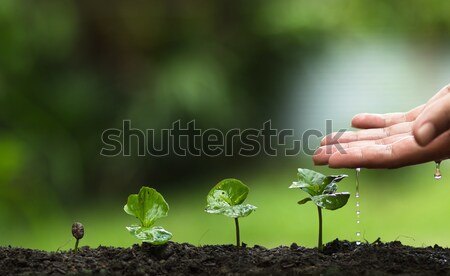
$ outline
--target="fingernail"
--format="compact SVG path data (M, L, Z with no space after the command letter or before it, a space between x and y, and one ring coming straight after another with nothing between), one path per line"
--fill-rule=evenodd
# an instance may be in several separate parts
M415 138L418 143L418 144L423 146L426 145L432 141L435 136L436 130L433 124L429 122L421 126L416 133Z

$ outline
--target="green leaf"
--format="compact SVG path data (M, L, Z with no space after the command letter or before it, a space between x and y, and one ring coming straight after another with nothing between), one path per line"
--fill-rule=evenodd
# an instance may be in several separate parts
M139 194L133 194L128 197L127 203L124 207L124 211L128 214L134 216L140 220L142 226L146 228L152 226L157 219L168 216L169 207L167 203L164 199L162 195L152 188L146 187L142 187L139 192Z
M312 196L315 196L323 194L331 194L336 192L337 188L336 183L340 181L348 175L334 175L326 176L322 174L309 169L299 168L298 171L298 182L293 182L289 188L299 188L306 192Z
M304 204L312 200L310 197L308 197L303 199L299 201L298 200L298 204L302 205L303 204Z
M331 175L326 177L323 182L324 185L329 185L327 184L334 182L332 183L337 183L341 181L343 179L349 176L345 174L340 174L342 175Z
M206 213L217 214L222 214L229 217L235 218L248 216L251 212L258 207L248 204L242 204L246 198L249 192L249 188L239 180L235 179L224 179L211 189L207 196L207 205L205 209Z
M332 182L330 184L326 185L323 191L322 190L322 194L332 194L336 192L338 187L336 183Z
M311 197L312 201L318 206L325 209L331 210L335 210L340 208L344 206L347 202L349 198L350 194L351 193L344 192L343 193L327 194L320 195Z
M229 217L234 218L244 217L249 215L253 210L257 209L257 207L250 204L239 204L241 205L227 206L222 207L218 206L207 206L205 209L206 212L212 214L222 214Z
M299 168L298 171L298 181L302 183L305 183L311 185L321 185L326 177L326 176L322 174L315 171L303 168Z
M149 227L144 227L136 225L134 225L130 227L126 227L127 230L133 235L144 242L147 242L156 245L164 244L172 238L172 233L159 226Z
M323 188L322 187L323 183L326 178L326 176L322 174L309 169L299 168L298 171L298 182L293 182L293 184L288 188L299 188L306 192L312 196L318 195L322 193Z
M225 179L219 182L216 186L212 188L207 197L208 204L213 203L215 204L219 202L225 203L232 206L234 205L241 204L246 198L249 192L249 188L239 180L230 178L231 179Z

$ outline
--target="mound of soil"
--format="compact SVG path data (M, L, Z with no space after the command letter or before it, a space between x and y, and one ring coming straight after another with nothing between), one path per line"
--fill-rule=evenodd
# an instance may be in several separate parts
M118 248L101 246L95 249L84 247L77 252L49 252L27 249L7 247L0 247L0 275L190 275L194 274L211 275L296 275L300 274L317 275L391 275L395 274L416 275L450 275L449 258L449 249L445 249L438 246L423 248L415 248L403 245L399 242L364 244L358 246L354 243L336 240L327 244L322 254L315 249L298 246L294 243L290 247L284 246L269 249L259 246L238 248L232 245L210 246L197 247L186 243L181 244L170 242L161 246L153 246L145 243L141 245L135 245L131 248Z

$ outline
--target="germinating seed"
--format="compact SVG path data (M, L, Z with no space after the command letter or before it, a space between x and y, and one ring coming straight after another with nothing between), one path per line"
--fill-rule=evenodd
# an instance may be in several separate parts
M78 240L83 238L84 234L84 227L81 223L77 222L74 222L72 226L72 235Z

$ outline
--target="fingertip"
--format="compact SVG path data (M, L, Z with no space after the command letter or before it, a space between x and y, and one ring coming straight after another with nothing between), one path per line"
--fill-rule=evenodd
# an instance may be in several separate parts
M326 151L324 147L320 147L316 149L312 157L315 166L316 165L326 165L328 162L328 157L330 157L326 155Z
M323 138L322 139L320 143L320 146L323 147L325 146L337 144L341 142L340 139L342 138L342 134L339 134L339 132L334 132L332 133L327 135Z
M328 141L327 137L330 135L327 135L321 139L320 144L321 147L326 145L327 143L327 139Z
M313 162L315 166L322 166L327 165L327 163L321 162L314 159L313 158Z
M335 132L334 132L330 134L329 134L322 138L321 143L320 141L320 146L322 147L327 145L334 144L336 141L333 140L334 135L335 137Z
M362 113L355 115L352 119L352 127L364 129L371 128L376 128L385 127L386 125L385 119L384 119L383 115L379 114L367 113Z
M328 166L331 168L354 168L361 167L362 157L362 153L360 149L359 148L356 148L352 149L346 149L343 151L337 151L331 155L328 159Z
M437 132L436 131L436 127L431 122L427 122L417 127L414 127L413 132L414 138L417 143L421 146L425 146L429 144L436 136Z
M361 113L357 114L352 118L351 123L352 127L353 127L360 128L358 127L362 124L360 123L363 122L365 117L366 117L367 113Z

